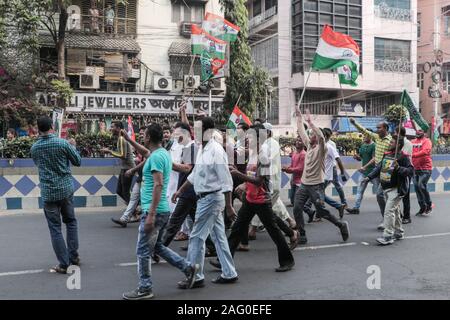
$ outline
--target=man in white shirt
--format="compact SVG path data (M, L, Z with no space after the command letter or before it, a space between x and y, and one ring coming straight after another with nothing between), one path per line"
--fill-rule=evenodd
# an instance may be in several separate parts
M334 173L336 166L337 160L341 170L341 176L345 177L345 169L340 161L340 157L334 142L330 140L332 132L328 129L329 130L324 130L323 129L327 147L327 154L325 158L325 190L328 185L332 183L334 179ZM335 208L339 211L339 217L342 219L346 205L345 203L340 203L329 197L325 193L325 202L329 205Z
M203 138L202 147L199 151L194 168L184 184L172 197L173 202L192 185L198 198L194 224L190 236L187 257L189 261L193 261L201 266L195 278L193 288L204 286L204 272L203 274L206 238L210 235L216 247L217 255L222 267L222 274L212 283L234 283L238 278L225 232L223 212L225 208L229 217L234 220L236 216L232 203L233 180L229 171L227 155L222 146L214 138L215 126L213 118L206 117L201 120L201 128L202 135L198 136L196 131L196 140ZM188 279L178 282L179 289L187 289L189 286ZM197 127L200 122L196 122Z

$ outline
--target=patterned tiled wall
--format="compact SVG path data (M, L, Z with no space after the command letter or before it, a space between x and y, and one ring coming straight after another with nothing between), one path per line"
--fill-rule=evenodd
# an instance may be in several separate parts
M101 207L116 206L124 202L116 197L117 174L120 170L118 166L118 161L114 159L83 159L81 168L74 168L73 180L75 192L74 196L76 207ZM31 160L16 160L13 165L6 160L0 159L0 210L29 209L35 209L42 208L42 202L40 198L40 191L38 173ZM428 187L431 192L450 192L450 155L433 156L436 166L433 170ZM360 174L357 170L359 164L351 158L344 157L343 161L350 179L344 185L344 191L349 198L356 194ZM287 200L287 192L290 187L290 175L282 173L283 198ZM328 187L326 193L333 196L338 196L334 187ZM290 158L283 158L281 162L285 165L290 163ZM16 174L24 170L28 170L28 173ZM105 173L105 168L109 169L110 173ZM89 170L89 174L83 172ZM371 196L367 192L365 196ZM95 172L102 172L96 175ZM412 185L412 192L415 192Z

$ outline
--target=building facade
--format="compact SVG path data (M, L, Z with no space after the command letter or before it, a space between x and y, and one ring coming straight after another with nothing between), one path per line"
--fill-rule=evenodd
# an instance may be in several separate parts
M443 122L440 128L441 134L450 135L450 97L449 93L450 85L450 58L447 56L450 51L450 1L419 0L417 17L418 23L418 48L417 85L420 90L420 108L423 116L428 122L432 122L435 112L435 102L437 102L437 112L438 116L442 117ZM437 83L438 89L434 88Z
M185 96L192 98L193 108L187 113L209 112L209 106L213 111L221 109L226 84L222 79L211 82L211 98L207 89L200 90L200 61L191 59L190 28L192 24L201 24L206 11L221 14L219 0L164 0L150 1L128 0L124 3L113 0L73 0L67 10L69 16L65 42L66 60L66 77L75 93L66 115L92 119L92 132L105 118L126 121L125 117L131 114L138 125L153 120L171 123L177 120L180 103ZM40 53L41 73L57 74L57 55L52 34L43 27L40 37ZM56 101L44 92L40 92L38 96L40 103L50 105Z
M269 0L252 0L248 2L250 21L256 18L257 24L251 24L251 34L256 34L256 38L262 43L271 39L277 46L278 63L272 63L277 66L270 69L270 60L263 63L272 73L277 85L278 118L280 130L284 131L294 126L292 114L302 92L324 24L332 26L334 30L352 36L361 47L360 74L357 87L342 85L342 91L336 74L329 72L312 72L307 87L302 107L310 109L319 125L331 127L340 132L338 116L341 104L345 102L350 108L356 106L365 110L359 114L369 117L380 117L389 105L399 102L401 92L405 89L418 101L416 66L417 56L417 0L371 0L367 1L357 0L306 0L278 1L276 10L269 8L272 12L266 13L266 7ZM254 44L251 50L258 50ZM276 15L270 15L274 10Z

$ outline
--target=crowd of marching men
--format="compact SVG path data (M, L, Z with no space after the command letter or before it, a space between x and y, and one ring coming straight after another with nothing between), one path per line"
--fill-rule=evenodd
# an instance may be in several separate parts
M327 220L337 227L344 242L350 237L349 223L343 220L344 213L359 214L364 193L369 182L374 185L383 221L377 228L384 232L376 241L381 245L388 245L405 237L402 224L411 223L409 196L410 183L413 179L420 207L419 215L430 215L433 206L426 186L432 172L431 143L421 130L417 132L417 138L410 142L406 137L404 128L398 128L391 135L387 123L379 122L376 133L366 129L350 118L351 123L365 136L364 141L355 159L361 161L361 178L354 207L349 209L342 186L347 176L329 128L323 129L316 127L309 113L296 112L298 135L289 166L281 166L280 146L273 136L271 124L259 120L250 125L242 121L233 136L217 129L212 118L204 116L190 124L182 106L181 120L171 128L154 123L140 129L138 141L134 141L124 130L121 122L112 122L111 131L118 138L116 150L102 149L104 153L121 159L121 169L116 192L128 205L121 217L112 221L125 228L129 222L139 222L136 250L138 265L138 287L122 296L129 300L148 299L153 297L152 259L156 263L162 258L185 275L177 285L181 289L205 287L204 262L206 257L216 257L208 262L222 273L211 282L218 284L235 283L239 277L233 260L236 250L249 251L248 241L255 238L257 229L264 228L277 247L279 265L274 271L281 272L292 270L295 264L292 249L307 243L304 217L308 217L308 222ZM69 163L78 167L81 163L73 140L62 140L52 134L51 119L44 117L38 120L39 138L31 150L32 157L38 167L45 215L49 226L53 247L59 264L50 270L57 273L66 273L69 266L81 264L78 254L78 232L73 203L73 190ZM293 212L293 219L280 198L282 171L292 175L289 196ZM189 240L185 258L168 247L174 239ZM339 195L339 201L325 195L325 189L333 184ZM66 242L61 232L61 216L68 229ZM235 201L242 202L237 213L233 207ZM326 205L338 210L335 216Z

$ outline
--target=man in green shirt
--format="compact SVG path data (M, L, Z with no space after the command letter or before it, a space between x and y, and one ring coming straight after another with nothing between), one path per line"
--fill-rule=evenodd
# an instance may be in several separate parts
M359 124L352 118L350 118L350 121L358 130L365 135L369 135L375 143L375 165L378 165L381 161L385 153L389 150L390 144L392 137L389 133L389 127L386 122L382 121L377 124L377 132L375 133L368 130ZM376 193L377 195L377 200L381 213L383 218L386 204L384 193L378 180L374 184L378 185ZM378 226L378 230L384 230L383 222ZM377 177L371 181L379 179Z
M363 143L359 149L358 154L354 156L354 159L362 162L362 166L359 170L360 174L361 173L359 185L357 191L355 206L350 209L346 209L349 214L360 214L360 207L363 197L363 196L368 184L369 183L363 179L375 168L374 161L375 163L375 144L372 140L370 135L365 135ZM371 180L377 190L378 188L378 180Z
M172 160L168 151L162 147L163 133L162 127L159 124L153 123L146 128L144 142L146 147L142 146L131 139L124 130L121 130L121 134L143 157L147 159L143 168L143 176L141 188L141 197L142 215L138 233L137 252L139 284L138 288L132 291L123 294L123 298L127 300L135 300L148 299L153 297L152 289L153 285L151 269L151 262L150 257L155 254L161 257L170 264L176 267L185 274L187 287L192 288L195 279L195 275L199 269L199 264L191 264L184 258L162 244L162 233L168 221L170 213L169 205L167 197L167 189L170 173L172 169Z

